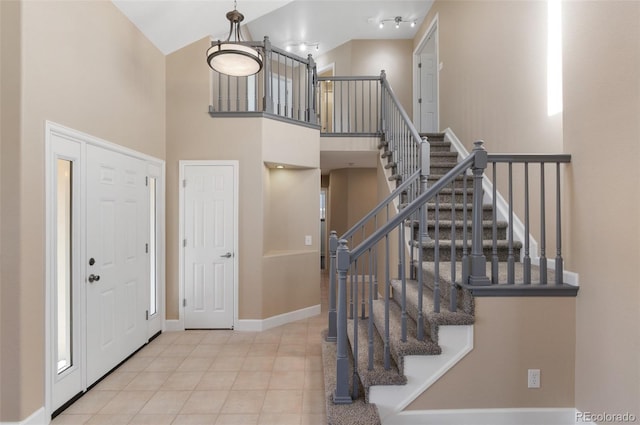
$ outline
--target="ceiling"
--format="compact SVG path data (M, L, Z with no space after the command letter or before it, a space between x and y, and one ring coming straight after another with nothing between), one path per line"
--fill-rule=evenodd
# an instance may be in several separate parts
M318 44L318 50L311 49L310 53L317 57L348 41L355 39L413 39L434 0L409 1L401 0L369 1L365 0L238 0L237 9L244 14L243 31L251 35L252 40L259 40L268 35L273 45L282 48L302 42ZM226 39L229 29L226 13L234 8L233 0L111 0L162 53L167 55L207 36L217 39ZM324 174L331 169L351 167L355 168L376 167L376 154L369 152L343 152L321 152L321 166ZM378 26L380 20L393 20L397 15L408 21L416 21L415 28L404 22L397 29L392 21L388 21L382 29ZM303 56L308 53L293 52Z

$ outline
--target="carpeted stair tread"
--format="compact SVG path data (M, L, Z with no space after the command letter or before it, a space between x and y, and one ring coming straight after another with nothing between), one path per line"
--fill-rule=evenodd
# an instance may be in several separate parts
M360 379L365 391L365 400L368 401L368 389L373 385L402 385L406 384L406 377L401 375L395 362L391 359L389 371L384 369L384 343L374 325L372 330L373 342L373 370L368 370L369 361L368 350L368 318L364 319L358 318L358 362L359 368L358 372ZM354 334L353 330L354 322L352 318L348 323L347 333L352 348L354 345Z
M449 304L448 300L441 297L440 306L440 312L434 312L434 302L433 291L428 287L424 286L422 295L423 303L422 307L425 332L433 342L438 342L438 327L442 325L469 325L474 323L474 316L463 311L460 305L459 310L455 312L449 311ZM419 286L417 281L408 279L406 282L406 299L407 313L413 320L418 321L418 290ZM394 290L394 297L399 300L401 296L402 284L402 280L392 280L391 284Z
M451 227L452 223L452 220L447 220L439 219L440 227ZM496 224L497 229L504 228L508 228L508 222L499 220ZM412 226L415 228L419 227L419 220L407 220L407 226ZM493 227L493 220L483 220L482 223L483 227ZM436 220L427 220L426 225L430 228L434 228L436 224ZM456 219L456 227L460 228L463 223Z
M426 249L433 249L435 246L435 240L432 239L424 242L413 241L413 246L421 246ZM445 239L439 239L440 252L442 254L444 250L451 248L451 240ZM499 250L508 248L508 240L497 240L496 245ZM489 249L493 247L493 240L483 240L482 243L483 249ZM513 246L514 250L519 250L522 246L522 242L513 240ZM456 249L463 249L463 240L455 240ZM469 254L471 251L471 241L469 237L467 248L468 247ZM519 253L515 261L519 262Z
M336 386L336 343L326 341L327 330L324 330L321 335L322 341L322 355L324 371L326 407L327 411L327 425L381 425L379 414L375 404L366 403L364 399L364 393L350 404L333 404L333 396ZM349 355L352 368L353 360L352 356Z
M441 284L450 282L451 278L451 262L441 262L439 272ZM514 276L515 284L522 284L524 280L524 264L520 262L518 257L514 263ZM498 262L498 279L499 283L504 283L507 281L508 267L507 261L506 262ZM423 270L426 275L425 281L433 281L434 271L434 262L423 262ZM540 268L535 265L531 265L531 281L533 285L539 284L540 280ZM555 271L551 269L547 269L547 284L552 286L555 282ZM460 262L456 262L456 280L459 281L461 276L462 266ZM491 280L491 258L487 257L486 274Z
M416 322L408 316L407 321L407 339L405 342L401 341L401 310L397 302L389 302L389 336L390 354L396 363L401 374L404 374L404 356L411 355L437 355L441 354L441 348L427 337L423 342L416 339L417 331ZM384 299L378 299L373 302L374 323L382 339L384 340Z

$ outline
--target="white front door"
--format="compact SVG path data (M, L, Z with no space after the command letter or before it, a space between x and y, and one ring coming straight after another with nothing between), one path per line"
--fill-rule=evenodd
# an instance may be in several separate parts
M146 342L147 338L146 312L148 305L149 260L148 255L149 228L148 195L145 179L146 175L146 162L121 153L89 145L87 149L87 173L86 266L87 385L91 385Z
M236 261L235 244L236 214L237 164L229 163L222 165L193 164L183 161L181 167L183 196L181 205L183 221L183 278L184 292L183 307L185 328L224 329L232 328L234 323L234 298Z

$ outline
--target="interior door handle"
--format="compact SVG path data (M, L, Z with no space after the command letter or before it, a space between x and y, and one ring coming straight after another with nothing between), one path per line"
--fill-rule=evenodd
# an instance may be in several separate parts
M225 258L230 258L234 255L230 252L228 252L225 254L220 256L220 257Z
M88 281L91 283L93 283L95 280L96 282L100 280L100 276L98 275L90 274L88 278Z

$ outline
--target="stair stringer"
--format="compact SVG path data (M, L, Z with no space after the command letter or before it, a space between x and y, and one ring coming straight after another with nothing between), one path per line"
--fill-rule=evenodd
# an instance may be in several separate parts
M424 392L449 370L453 367L473 349L474 325L445 325L439 327L439 343L443 351L440 355L404 356L404 373L407 379L407 385L378 385L369 387L369 402L377 405L382 424L393 424L397 422L393 419L414 400Z

